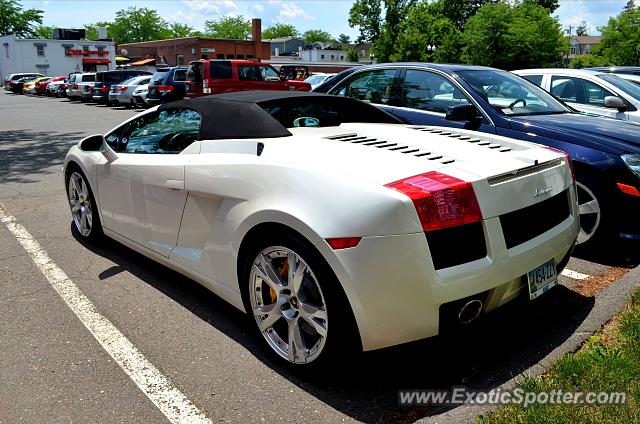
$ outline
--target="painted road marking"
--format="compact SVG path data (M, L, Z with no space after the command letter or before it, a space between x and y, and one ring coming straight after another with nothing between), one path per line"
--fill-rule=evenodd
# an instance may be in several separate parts
M131 379L168 419L171 423L192 424L204 423L211 424L210 420L151 363L143 355L111 322L97 311L94 305L71 280L52 260L47 253L17 220L5 210L0 203L0 219L27 252L35 264L67 305L102 346Z
M584 280L590 277L590 275L584 274L568 269L565 268L562 272L561 275L577 280Z

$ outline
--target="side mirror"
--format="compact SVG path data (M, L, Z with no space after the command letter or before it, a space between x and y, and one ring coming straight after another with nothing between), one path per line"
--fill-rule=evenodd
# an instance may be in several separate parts
M608 108L615 108L622 112L626 111L628 107L627 103L622 99L620 97L614 96L606 96L604 99L604 106Z
M99 134L95 134L97 135L92 135L85 138L80 142L80 149L86 152L99 151L101 150L104 139L103 135Z
M449 106L445 118L446 120L455 121L474 121L478 120L478 112L477 108L473 105L469 104L459 104L457 105Z

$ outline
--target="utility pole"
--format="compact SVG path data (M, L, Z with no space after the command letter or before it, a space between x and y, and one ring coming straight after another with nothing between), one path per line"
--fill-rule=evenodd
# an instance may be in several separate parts
M566 55L565 68L568 68L569 66L569 54L571 47L571 42L568 50L567 49ZM570 40L571 41L571 35L573 27L573 26L570 25L568 28L567 32Z

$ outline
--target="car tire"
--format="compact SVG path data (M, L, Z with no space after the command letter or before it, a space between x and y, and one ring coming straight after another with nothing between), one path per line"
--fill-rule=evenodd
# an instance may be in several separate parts
M99 214L93 193L85 175L77 165L70 167L68 174L67 172L66 186L67 196L71 210L73 225L73 230L83 239L94 242L100 240L103 234Z
M282 365L298 372L313 372L324 368L328 365L346 364L358 353L362 351L359 334L348 300L337 278L320 253L309 243L298 235L281 233L262 236L247 250L241 270L241 281L244 286L243 299L255 329L265 341L270 356Z
M589 176L583 175L578 175L576 183L578 206L578 210L580 217L580 231L576 243L576 247L580 250L592 249L610 237L610 225L608 218L607 203L605 193L600 184Z

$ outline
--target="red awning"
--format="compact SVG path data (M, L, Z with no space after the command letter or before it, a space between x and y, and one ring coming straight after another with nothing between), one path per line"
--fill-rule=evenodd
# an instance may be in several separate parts
M112 60L108 59L83 59L82 62L84 64L110 64Z

